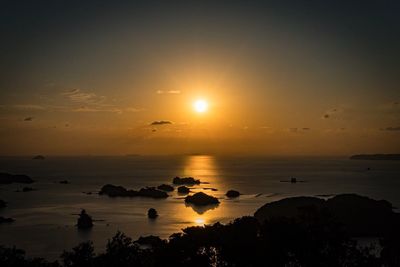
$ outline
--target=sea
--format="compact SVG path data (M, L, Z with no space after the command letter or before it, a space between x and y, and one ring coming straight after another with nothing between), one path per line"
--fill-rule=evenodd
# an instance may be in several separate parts
M192 155L170 156L133 156L114 156L48 157L44 160L34 160L30 157L0 157L0 172L30 175L35 181L32 185L16 184L0 185L0 198L8 203L7 207L0 209L0 216L14 218L15 222L0 225L0 246L23 248L29 257L43 257L49 260L57 260L63 250L70 250L81 242L89 240L93 242L96 252L104 252L107 241L120 231L136 240L139 236L155 235L165 238L189 226L200 226L217 222L228 223L238 217L251 215L264 204L284 198L296 196L314 196L325 198L344 193L355 193L377 199L385 199L392 203L395 208L400 206L400 161L358 160L351 160L346 157L333 157L233 156ZM98 194L102 186L106 184L120 185L130 189L139 189L143 187L170 184L175 176L185 177L190 176L201 180L202 184L191 187L192 194L201 191L219 198L220 205L198 208L185 204L184 197L173 190L167 199L153 199L140 197L130 198L112 198ZM78 214L84 208L94 219L94 227L88 231L79 231L76 226ZM231 189L239 191L242 195L234 199L230 199L225 196L226 192ZM155 208L159 215L156 220L147 219L148 208ZM32 187L35 191L21 192L24 186ZM70 184L60 184L61 180L67 180ZM296 177L297 183L287 182Z

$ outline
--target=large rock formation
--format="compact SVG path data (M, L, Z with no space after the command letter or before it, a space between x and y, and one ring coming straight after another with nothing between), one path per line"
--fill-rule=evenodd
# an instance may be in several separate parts
M0 173L0 184L4 184L19 183L32 183L34 182L29 176L25 175L15 175L7 173Z
M215 197L208 195L202 192L198 192L191 196L187 196L185 199L185 202L190 204L202 206L207 205L219 204L219 200Z
M3 208L7 206L7 203L4 201L0 199L0 208Z
M175 177L173 180L173 184L178 185L196 185L200 184L200 180L196 179L195 179L192 177L186 177L182 178L178 177Z
M37 155L32 158L32 159L37 160L43 160L46 158L42 155Z
M128 190L125 188L121 186L117 186L109 184L107 184L102 187L99 193L101 195L107 195L110 197L141 197L162 198L167 198L168 194L165 192L157 189L153 187L149 187L143 188L138 191L132 190Z
M352 236L380 236L400 223L400 214L393 212L393 207L389 202L382 200L375 200L354 194L341 194L327 200L314 197L296 197L283 199L278 201L266 204L257 210L254 215L260 222L271 219L278 218L289 218L297 220L304 220L312 218L313 214L329 214L333 220L341 224Z

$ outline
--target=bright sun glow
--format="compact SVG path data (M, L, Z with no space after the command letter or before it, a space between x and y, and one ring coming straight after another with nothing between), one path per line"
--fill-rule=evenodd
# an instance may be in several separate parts
M206 101L202 99L199 99L194 102L194 108L196 112L201 113L206 112L208 108L208 104L207 101Z

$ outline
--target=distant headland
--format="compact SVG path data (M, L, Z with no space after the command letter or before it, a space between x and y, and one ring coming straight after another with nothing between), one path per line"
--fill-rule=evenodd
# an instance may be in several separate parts
M352 155L350 158L350 159L355 160L400 160L400 154L358 154L356 155Z

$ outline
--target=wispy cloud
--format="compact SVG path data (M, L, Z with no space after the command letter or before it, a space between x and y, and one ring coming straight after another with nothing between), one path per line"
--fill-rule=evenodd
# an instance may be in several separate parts
M161 90L157 90L156 93L159 94L179 94L182 92L179 90L166 90L168 91Z
M66 90L61 94L63 95L70 99L71 101L79 103L96 104L100 104L104 102L106 98L105 96L98 96L97 94L84 92L80 89L68 89L70 90Z
M0 105L0 108L5 109L9 109L22 110L22 111L26 110L37 111L46 110L46 107L41 105L29 104L14 104L12 105Z

